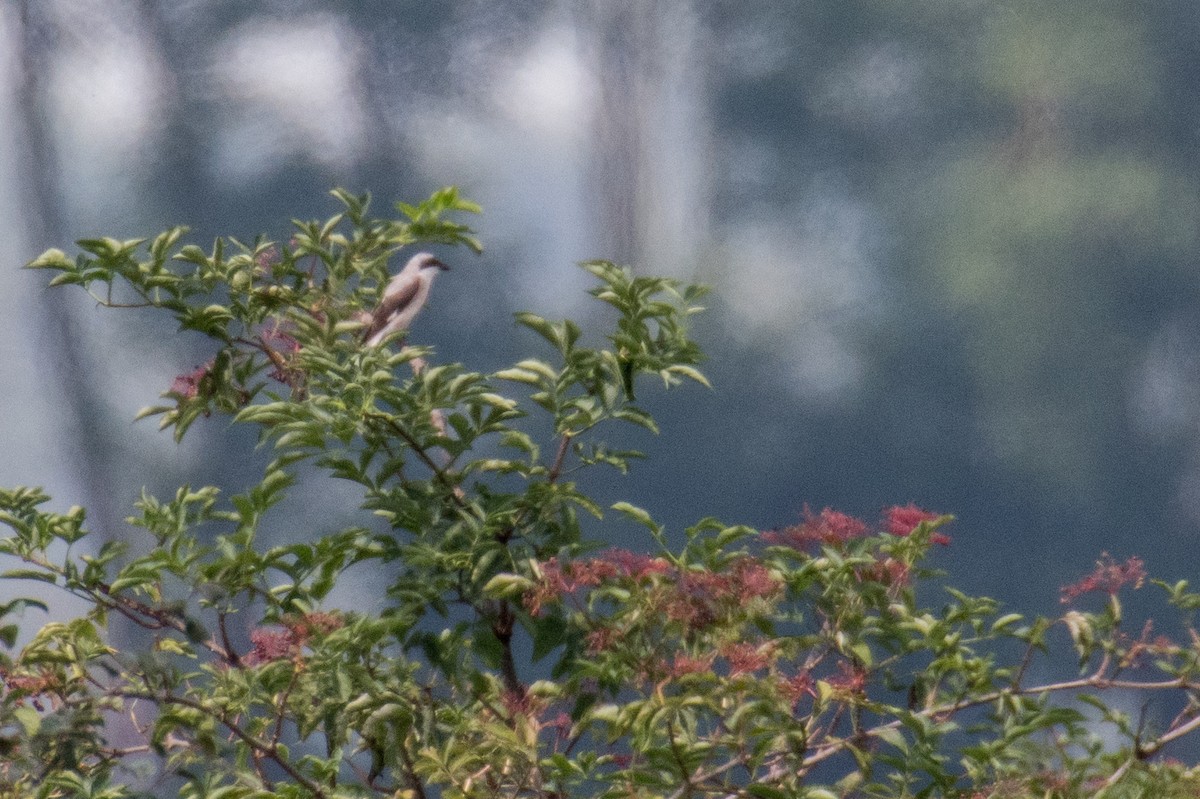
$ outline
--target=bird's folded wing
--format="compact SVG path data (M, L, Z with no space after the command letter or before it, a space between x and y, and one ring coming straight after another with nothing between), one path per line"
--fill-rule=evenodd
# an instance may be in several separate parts
M418 281L412 280L395 292L385 295L374 312L369 326L363 335L364 339L368 339L385 327L390 320L404 309L417 296L420 286Z

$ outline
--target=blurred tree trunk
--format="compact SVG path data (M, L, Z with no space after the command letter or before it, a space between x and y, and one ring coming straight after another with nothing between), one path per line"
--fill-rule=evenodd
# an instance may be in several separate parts
M35 335L53 407L46 410L60 434L54 445L67 448L86 495L78 501L88 507L93 528L111 536L122 519L107 476L109 465L103 454L109 449L108 427L103 404L91 397L87 387L94 385L93 368L80 345L80 331L70 306L59 293L42 290L31 293L40 307L28 310L27 320L38 327ZM64 243L63 200L59 162L52 129L51 102L46 85L61 33L43 12L45 0L19 0L19 31L15 63L18 69L16 122L19 126L17 164L19 189L27 212L22 215L26 236L35 253Z

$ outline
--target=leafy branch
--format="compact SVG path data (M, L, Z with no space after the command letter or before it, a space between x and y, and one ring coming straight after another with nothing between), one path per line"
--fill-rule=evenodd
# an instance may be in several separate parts
M64 590L88 606L81 617L44 624L19 646L26 614L47 612L47 603L27 596L0 605L0 797L139 797L128 769L148 753L179 780L185 797L643 797L755 799L928 796L1187 796L1200 789L1200 772L1162 756L1200 728L1200 661L1192 616L1200 603L1186 582L1155 583L1181 616L1182 639L1128 631L1120 596L1147 583L1142 562L1101 559L1093 573L1064 590L1065 612L1029 619L944 585L940 608L923 606L950 518L911 505L890 507L876 525L829 509L773 531L703 519L686 530L680 547L649 511L621 501L602 508L589 487L597 467L628 473L642 453L611 448L603 439L616 425L660 432L638 397L651 385L707 384L689 328L705 290L601 261L583 263L610 321L596 331L522 311L515 320L541 350L491 374L440 361L432 346L364 346L362 329L380 300L398 254L420 242L480 249L460 215L480 210L449 187L414 205L396 204L397 219L372 217L369 197L333 191L342 209L328 220L294 221L288 236L196 246L179 226L151 239L80 241L76 257L50 249L29 266L53 272L52 284L80 286L106 307L167 314L211 349L206 364L165 379L161 401L140 411L180 438L213 413L252 428L276 455L258 481L227 497L211 486L137 500L124 542L96 540L82 507L56 513L38 488L0 489L0 555L14 563L0 578ZM361 515L341 529L272 547L259 541L260 526L287 505L301 464L356 487ZM608 548L584 533L586 516L604 536L613 517L641 527L654 549ZM1102 701L1114 691L1135 691L1173 707L1165 723L1124 713ZM334 607L335 589L358 579L366 568L383 583L372 609ZM1030 681L1034 666L1053 670L1060 650L1076 657L1079 675ZM131 646L115 646L109 621L124 617L142 636ZM128 718L140 740L109 741L114 718ZM1097 612L1081 607L1093 593L1107 598ZM153 703L152 717L143 721L136 703Z

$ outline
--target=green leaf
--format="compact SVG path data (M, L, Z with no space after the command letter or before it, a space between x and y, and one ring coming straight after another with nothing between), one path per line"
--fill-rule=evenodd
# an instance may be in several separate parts
M535 620L533 634L533 646L532 657L535 662L540 661L556 649L564 644L567 639L567 628L563 619L551 616L546 617Z
M513 315L518 323L539 334L557 348L561 347L563 342L553 324L549 321L535 314L528 312L518 312Z
M35 708L27 706L18 706L12 712L21 726L27 738L31 739L38 734L42 721L42 716Z
M864 667L869 668L873 665L873 654L869 645L864 642L851 644L848 649L855 657Z
M22 611L28 608L34 608L44 612L49 612L49 606L44 602L37 599L22 597L18 597L9 602L0 604L0 616L7 615L16 611Z
M883 727L876 731L875 735L881 740L887 743L901 752L908 752L908 742L900 730L893 727Z
M185 234L190 230L185 226L176 226L158 235L153 241L149 249L151 254L156 260L161 261L165 258L166 252Z
M14 569L0 573L0 579L28 580L32 580L51 583L55 583L59 576L53 573L34 569Z
M533 582L524 576L508 573L502 573L494 576L482 587L482 594L486 597L497 599L510 599L519 597L534 586Z
M711 384L705 376L698 370L690 366L679 364L668 367L665 371L669 374L676 374L681 375L701 384L708 388L712 388Z
M637 408L631 407L624 407L613 412L613 418L629 422L644 428L656 434L660 432L656 422L649 413Z
M74 262L70 260L64 252L58 249L52 248L47 250L33 260L26 264L25 268L32 269L47 269L70 270L74 268Z
M998 633L1009 627L1024 618L1023 614L1015 613L1009 613L996 620L991 626L991 632L993 635Z
M199 247L195 245L185 245L174 257L175 260L194 263L203 266L210 264L209 256Z
M654 522L652 518L648 512L627 502L622 501L613 504L610 508L622 513L655 533L661 532L662 527Z
M488 392L477 394L477 399L492 407L505 411L511 411L516 409L520 406L516 401L500 395Z
M56 276L48 282L48 286L55 287L62 285L77 284L85 284L89 281L84 277L77 273L71 272L66 272Z
M498 371L493 374L495 378L537 386L542 385L543 379L541 375L533 371L514 367Z

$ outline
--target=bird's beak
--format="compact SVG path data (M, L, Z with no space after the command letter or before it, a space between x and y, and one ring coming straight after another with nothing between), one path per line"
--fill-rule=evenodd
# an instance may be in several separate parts
M450 267L444 263L439 260L435 260L433 263L440 269L444 271L449 271Z

